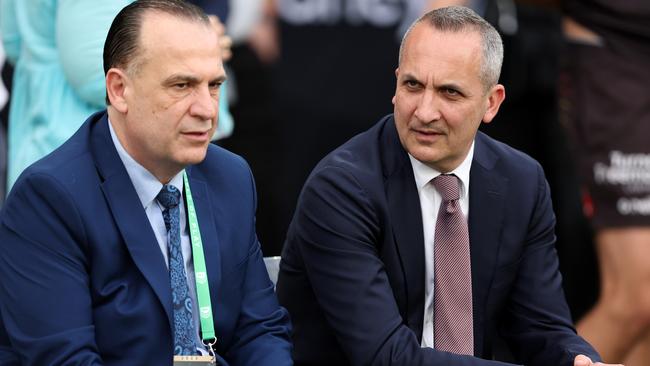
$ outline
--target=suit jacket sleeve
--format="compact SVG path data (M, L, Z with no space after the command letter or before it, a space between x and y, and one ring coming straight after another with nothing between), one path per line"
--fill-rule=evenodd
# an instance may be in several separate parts
M486 366L507 365L504 363L451 354L421 347L413 331L405 325L401 317L382 261L378 254L377 245L388 231L384 227L387 223L381 220L378 207L359 180L350 171L338 166L318 167L305 185L287 240L297 244L293 247L299 251L316 298L326 318L351 365L403 366L434 365L463 366Z
M288 312L279 305L274 290L273 284L270 280L264 263L259 241L254 230L254 221L250 226L253 230L249 234L249 245L247 257L234 271L240 271L244 274L241 286L242 295L241 311L233 337L234 341L227 351L227 358L233 365L268 366L280 366L293 364L291 357L290 324ZM256 198L252 175L248 169L253 200L252 211L247 216L253 221L255 216ZM231 274L225 274L224 280L235 277Z
M95 341L89 289L88 264L84 246L85 239L80 216L69 193L61 188L57 181L46 175L26 173L24 178L17 184L0 217L0 312L14 351L19 355L23 365L102 365Z
M514 283L501 320L501 331L518 360L522 360L528 366L557 365L572 366L575 355L584 354L599 362L600 358L591 346L575 334L572 324L570 313L564 296L555 245L555 236L554 231L555 221L550 198L550 192L541 167L536 163L535 202L527 233L525 246L518 264Z

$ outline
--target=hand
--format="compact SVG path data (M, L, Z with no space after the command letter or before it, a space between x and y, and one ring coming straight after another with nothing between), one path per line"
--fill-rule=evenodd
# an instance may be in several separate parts
M574 362L574 366L624 366L621 364L605 364L600 362L594 363L593 362L589 357L583 355L579 355L575 357Z
M271 64L279 58L280 52L279 36L277 26L274 19L264 18L254 27L248 39L248 43L250 47L255 53L261 62L265 64Z
M275 0L265 0L262 11L262 15L259 21L254 26L247 40L249 46L263 64L272 64L280 57L280 38L277 23L277 5Z
M219 45L221 49L221 53L223 61L228 61L232 56L231 45L232 47L232 41L230 37L225 34L226 30L224 24L220 21L218 17L214 15L209 15L210 22L212 26L218 34L218 39Z

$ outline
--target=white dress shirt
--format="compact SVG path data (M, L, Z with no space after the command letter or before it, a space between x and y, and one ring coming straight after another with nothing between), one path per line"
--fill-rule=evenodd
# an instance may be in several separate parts
M113 143L135 189L151 225L166 265L169 269L168 246L168 234L162 214L164 208L156 199L163 185L154 175L132 158L124 148L117 137L109 119L109 129ZM199 334L199 325L198 308L194 272L193 258L184 204L179 204L180 218L181 246L190 296L193 304L193 309L192 313L196 335L195 341L198 350L203 354L207 354ZM175 186L181 193L181 203L184 202L183 179L183 170L174 176L168 184Z
M410 159L413 170L421 207L423 229L425 261L425 295L423 329L421 346L434 348L433 332L434 326L434 250L435 226L441 201L441 197L431 182L436 177L443 173L456 175L460 181L460 205L466 219L469 213L469 195L470 171L474 150L473 142L468 153L464 160L457 168L450 172L440 172L419 161L409 154Z

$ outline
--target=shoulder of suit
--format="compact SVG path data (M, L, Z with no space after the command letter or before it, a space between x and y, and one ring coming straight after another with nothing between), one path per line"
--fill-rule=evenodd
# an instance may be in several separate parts
M95 163L87 143L71 138L54 151L27 167L16 182L17 185L22 180L31 176L37 175L59 181L64 186L69 182L74 182L76 178L88 172L95 171Z
M476 136L475 155L475 159L481 159L481 154L492 155L495 157L494 161L496 166L501 167L512 173L529 174L539 169L541 166L539 162L526 153L521 151L491 137L479 131Z
M336 168L347 171L354 175L366 173L381 173L380 169L379 142L380 135L377 124L368 130L354 136L328 154L323 157L313 170L313 172L328 168Z
M368 192L381 190L382 183L386 178L385 155L387 148L383 142L385 128L392 119L388 116L367 130L355 136L325 156L314 168L304 184L305 187L317 186L321 188L335 186L339 189L360 189Z

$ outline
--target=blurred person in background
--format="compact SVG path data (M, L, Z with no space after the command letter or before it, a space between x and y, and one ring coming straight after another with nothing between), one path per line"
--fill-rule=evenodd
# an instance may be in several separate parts
M650 2L643 0L609 1L605 0L565 0L563 28L566 39L566 48L560 84L562 121L571 133L584 189L583 207L594 228L600 275L600 296L595 306L577 325L578 332L594 345L605 360L624 360L628 366L650 365L650 145L648 141L650 128Z
M0 29L8 60L15 65L8 135L7 192L24 168L47 154L66 140L79 126L86 116L103 108L105 99L104 82L101 59L103 43L112 19L122 7L132 2L132 0L119 0L100 2L76 0L68 1L50 0L34 1L0 0ZM195 0L190 2L200 6L209 14L226 17L228 8L226 0L215 1ZM232 129L232 120L227 112L227 100L225 96L220 107L222 113L219 134L227 135ZM217 17L213 17L213 26L223 28ZM222 46L229 48L229 39L221 37Z
M9 122L7 188L9 189L25 167L47 154L72 135L84 118L103 107L105 97L101 57L103 43L111 21L120 9L131 1L124 0L101 2L71 1L33 1L1 0L0 5L0 25L7 58L15 66Z
M281 165L279 154L281 147L273 118L272 85L271 80L273 67L278 60L278 48L277 29L275 21L275 5L273 0L239 0L231 2L227 26L227 34L232 37L233 45L232 59L227 64L228 81L232 114L237 123L231 136L218 141L219 145L246 158L255 174L258 196L257 225L259 238L265 255L279 256L285 233L278 222L278 203L281 199L277 190L277 182L283 179L279 171Z

